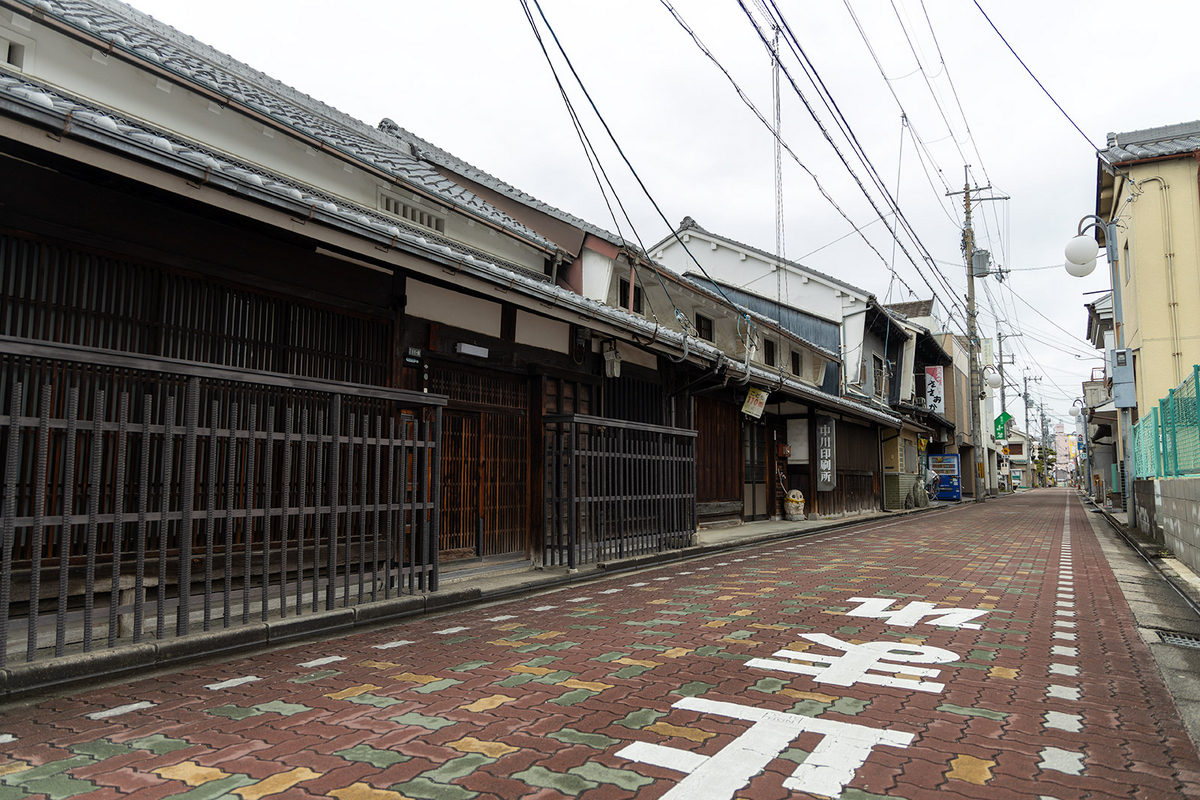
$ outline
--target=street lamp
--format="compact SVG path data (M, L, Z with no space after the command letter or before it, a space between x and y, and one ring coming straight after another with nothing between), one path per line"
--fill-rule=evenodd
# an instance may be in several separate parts
M1064 266L1068 273L1076 277L1086 276L1094 270L1098 246L1094 239L1083 234L1090 228L1102 228L1105 234L1106 252L1110 273L1109 277L1113 300L1114 325L1118 350L1125 347L1121 295L1117 272L1118 267L1117 248L1117 225L1116 221L1107 222L1097 215L1086 215L1079 221L1077 235L1068 242L1065 248L1066 262ZM1131 424L1129 408L1120 408L1121 458L1126 460L1129 452L1128 436ZM1133 482L1127 479L1124 483L1124 503L1127 514L1133 515Z
M1002 379L998 371L994 366L989 364L984 366L984 378L989 388L994 389L999 388L1002 382Z

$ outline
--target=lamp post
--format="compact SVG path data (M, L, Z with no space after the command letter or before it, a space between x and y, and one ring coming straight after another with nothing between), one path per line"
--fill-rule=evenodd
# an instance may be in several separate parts
M1083 463L1086 464L1085 477L1087 493L1090 497L1092 482L1091 457L1091 444L1088 436L1086 412L1087 406L1085 400L1076 398L1073 402L1071 408L1067 411L1070 417L1077 420L1077 433L1081 428L1084 445Z
M1076 236L1069 240L1064 251L1066 259L1064 266L1069 275L1084 278L1094 270L1099 247L1094 238L1084 234L1086 230L1097 228L1104 231L1111 289L1113 296L1114 325L1118 349L1124 350L1124 334L1122 308L1118 270L1117 225L1115 221L1107 222L1097 215L1085 215L1079 222ZM1128 465L1128 440L1130 424L1129 407L1121 407L1120 412L1120 459L1123 464ZM1131 519L1133 508L1133 495L1131 482L1125 468L1123 483L1123 494L1127 520Z

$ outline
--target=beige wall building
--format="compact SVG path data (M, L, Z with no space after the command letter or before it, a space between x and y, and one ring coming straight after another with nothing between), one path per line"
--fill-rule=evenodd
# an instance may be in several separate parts
M1194 364L1200 364L1200 314L1196 313L1200 296L1200 194L1197 174L1200 163L1200 121L1124 133L1108 134L1108 147L1099 154L1097 214L1107 222L1117 222L1113 287L1120 314L1115 346L1132 350L1136 387L1137 410L1139 418L1189 375Z

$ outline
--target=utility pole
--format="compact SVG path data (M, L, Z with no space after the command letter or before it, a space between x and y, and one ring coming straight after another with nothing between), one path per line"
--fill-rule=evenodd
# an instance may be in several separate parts
M1013 338L1024 334L1010 334L1006 335L1001 332L997 325L998 355L998 364L996 365L1001 378L1000 390L1001 410L1002 414L1006 413L1006 380L1004 374L1004 364L1014 362L1005 362L1004 355L1003 343L1006 338Z
M982 375L977 363L978 341L974 282L975 274L974 258L976 253L972 223L972 200L968 165L964 165L964 223L962 246L967 276L967 328L970 392L970 426L974 445L975 462L973 483L975 504L984 502L985 441L982 434L979 403L982 398ZM1004 197L977 198L978 201L1008 199ZM992 189L991 185L973 190L978 192ZM947 196L957 195L959 192L947 192Z

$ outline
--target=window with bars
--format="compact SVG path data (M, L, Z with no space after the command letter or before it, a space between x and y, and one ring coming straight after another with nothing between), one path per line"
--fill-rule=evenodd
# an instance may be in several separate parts
M445 232L445 216L425 208L414 202L403 199L381 190L379 201L379 208L384 212L400 218L419 226L441 233Z
M777 354L776 343L772 340L768 339L764 339L763 344L763 356L765 365L771 367L775 367L777 363Z
M698 338L707 341L713 341L713 320L697 312L695 318L695 322Z
M630 287L630 282L626 279L621 279L619 283L619 292L618 303L619 307L633 312L639 314L643 313L643 297L642 288L635 286L633 288L633 298L632 309L630 309L629 297Z

